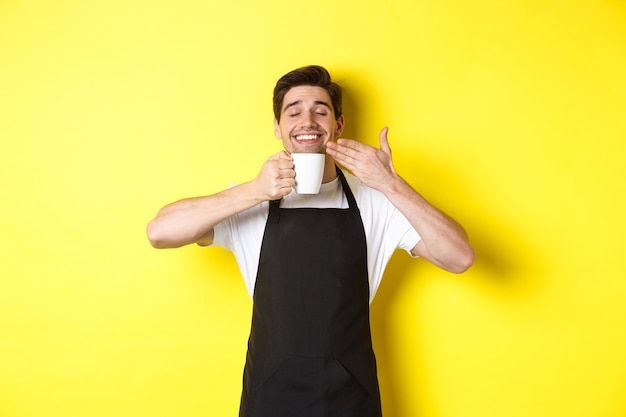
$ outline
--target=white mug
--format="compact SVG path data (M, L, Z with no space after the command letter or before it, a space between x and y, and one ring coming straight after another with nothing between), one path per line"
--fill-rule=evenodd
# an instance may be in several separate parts
M296 173L295 179L296 183L294 188L297 194L315 194L319 193L323 176L325 164L325 154L319 153L291 153L294 163L294 169Z

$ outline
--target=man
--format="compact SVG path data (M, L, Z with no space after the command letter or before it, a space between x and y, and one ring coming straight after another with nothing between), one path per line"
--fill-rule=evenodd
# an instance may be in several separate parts
M393 165L385 127L380 133L380 149L347 139L339 139L344 127L344 118L341 108L341 89L322 66L308 66L291 71L279 80L274 90L275 136L283 142L284 150L268 159L254 179L212 195L182 200L163 207L148 226L148 237L155 248L170 248L191 244L223 246L233 251L254 302L240 410L240 417L381 417L381 406L369 324L369 304L379 284L386 264L395 249L403 248L415 257L422 257L448 271L462 273L473 263L474 252L462 227L430 204L397 174ZM299 195L291 191L295 184L294 166L290 154L295 152L326 153L326 163L320 193L316 195ZM352 175L337 168L335 161L350 170Z

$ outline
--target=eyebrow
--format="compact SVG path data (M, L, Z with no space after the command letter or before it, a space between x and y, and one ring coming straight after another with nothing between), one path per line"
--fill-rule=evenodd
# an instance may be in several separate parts
M297 100L286 105L282 111L283 113L291 107L302 104L303 103L302 100ZM322 105L326 107L330 110L331 110L331 108L329 104L327 102L319 100L317 100L313 103L316 105Z

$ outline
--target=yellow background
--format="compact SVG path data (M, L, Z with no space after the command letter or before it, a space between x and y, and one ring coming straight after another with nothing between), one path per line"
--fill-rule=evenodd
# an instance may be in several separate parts
M431 201L465 225L478 252L475 266L464 275L453 275L399 253L393 259L371 310L385 417L622 417L626 415L626 294L625 269L626 3L620 0L574 1L401 0L376 2L321 0L317 2L174 0L147 1L0 0L0 417L236 416L252 306L231 255L222 249L189 247L161 252L149 247L144 227L162 205L183 197L211 193L255 176L266 157L281 149L272 132L271 91L278 77L297 66L316 63L327 66L346 90L347 136L376 145L379 129L386 124L398 171Z

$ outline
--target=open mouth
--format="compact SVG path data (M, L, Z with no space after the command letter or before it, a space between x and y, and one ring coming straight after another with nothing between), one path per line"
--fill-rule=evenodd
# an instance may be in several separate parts
M304 134L300 134L294 135L294 139L298 142L304 144L317 142L322 136L322 134L316 133L308 133Z

